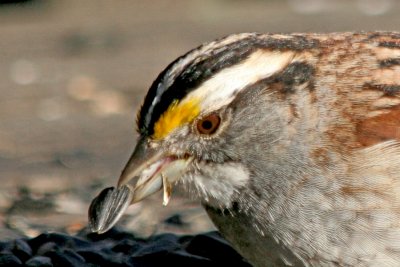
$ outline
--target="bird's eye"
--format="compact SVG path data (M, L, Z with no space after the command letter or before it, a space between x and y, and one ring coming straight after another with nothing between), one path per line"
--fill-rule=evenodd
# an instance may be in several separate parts
M221 119L220 118L217 114L211 114L205 117L204 117L197 122L197 129L199 133L203 134L207 134L209 135L215 133L218 128L220 124Z

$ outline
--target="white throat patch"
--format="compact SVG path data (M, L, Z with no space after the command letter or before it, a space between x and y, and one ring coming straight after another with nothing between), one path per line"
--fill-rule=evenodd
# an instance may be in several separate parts
M196 173L191 177L189 177L189 186L199 195L201 199L209 204L209 205L220 208L229 208L232 203L234 194L237 193L240 188L246 185L250 178L250 173L241 163L226 163L224 164L217 164L209 168L205 166L199 166L201 171Z

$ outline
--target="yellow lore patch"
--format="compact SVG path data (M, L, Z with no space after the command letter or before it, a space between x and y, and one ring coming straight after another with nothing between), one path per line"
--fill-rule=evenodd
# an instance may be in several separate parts
M187 101L181 102L176 101L172 102L168 108L161 116L154 126L154 130L153 139L160 139L166 136L172 131L183 124L188 123L192 121L197 117L200 112L200 108L196 99L192 99Z

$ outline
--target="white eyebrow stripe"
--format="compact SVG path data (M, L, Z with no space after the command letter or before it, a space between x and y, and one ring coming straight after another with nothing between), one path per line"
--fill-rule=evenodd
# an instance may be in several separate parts
M283 70L293 60L295 53L291 51L283 52L269 51L260 49L251 54L249 57L238 64L222 70L206 81L198 88L189 94L185 99L200 99L200 101L202 112L206 112L217 109L230 103L234 98L236 94L248 86L258 81L269 77Z

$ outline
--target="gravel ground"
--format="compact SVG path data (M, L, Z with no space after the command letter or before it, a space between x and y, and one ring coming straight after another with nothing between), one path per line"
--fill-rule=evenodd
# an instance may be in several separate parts
M392 0L303 0L263 0L209 0L205 1L183 0L122 1L92 0L33 0L19 5L7 5L0 2L0 177L0 238L5 258L17 260L9 252L12 246L33 251L18 258L22 261L48 260L43 258L30 259L37 254L36 242L49 242L58 236L92 242L88 246L101 247L97 241L81 234L81 229L87 225L87 209L92 198L104 188L115 185L120 172L133 148L136 136L134 123L135 113L148 87L159 72L176 57L203 42L237 32L311 32L374 30L399 30L400 2ZM167 232L185 236L215 230L199 205L177 190L167 208L161 206L162 198L158 193L145 201L131 207L118 226L143 238ZM75 259L87 258L73 249ZM175 243L183 244L185 238L175 237ZM137 260L126 256L128 262ZM156 238L142 242L155 242ZM62 234L40 234L58 232Z
M211 232L194 236L167 234L155 235L148 239L142 239L132 234L114 229L102 235L92 234L82 231L74 236L57 233L44 233L32 239L21 238L8 242L0 242L0 266L27 266L31 267L42 266L61 266L65 267L72 266L121 266L134 266L138 267L161 266L189 266L193 267L200 266L225 266L250 267L234 249L216 232Z

